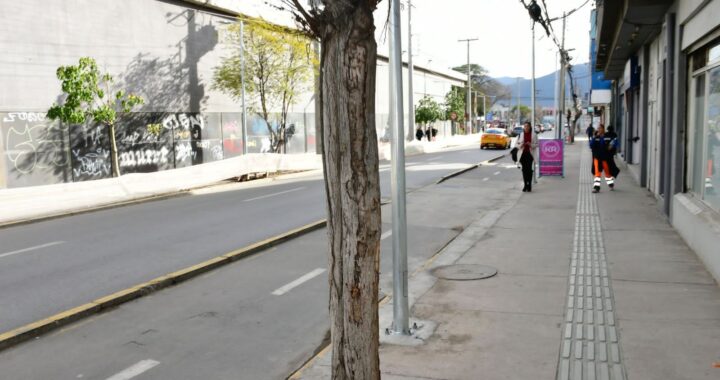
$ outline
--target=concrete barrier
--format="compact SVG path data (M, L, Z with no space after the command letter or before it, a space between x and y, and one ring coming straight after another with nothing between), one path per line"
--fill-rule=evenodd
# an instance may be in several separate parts
M316 154L267 154L250 154L204 164L150 173L135 173L123 175L121 177L89 181L6 189L0 189L0 226L75 213L152 198L171 196L192 189L211 185L227 179L252 173L313 170L322 168L322 157ZM479 141L480 134L447 137L437 141L405 141L406 155L436 152L449 147L468 145ZM390 143L379 143L379 159L390 160Z
M148 198L179 193L191 189L211 185L217 182L251 173L322 169L321 155L312 154L294 154L290 155L270 154L248 154L237 157L200 165L150 173L134 173L115 178L90 181L7 189L0 189L0 225L84 211L113 204L130 202Z

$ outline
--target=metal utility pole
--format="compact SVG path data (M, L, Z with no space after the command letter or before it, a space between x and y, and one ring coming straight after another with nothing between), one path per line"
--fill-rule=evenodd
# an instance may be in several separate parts
M536 107L536 101L535 78L535 23L534 21L531 29L532 33L532 55L531 64L532 68L531 73L531 130L535 130L536 117L535 113ZM533 161L533 182L537 184L537 165L537 161ZM537 157L539 156L536 152L532 153Z
M412 0L408 0L408 102L409 106L408 115L408 131L409 141L412 141L415 137L414 133L415 129L414 119L415 119L414 97L413 90L413 80L414 70L412 58L412 33L411 14L413 6L412 4Z
M534 128L536 121L535 109L536 109L535 71L535 24L533 21L532 32L532 66L531 89L531 122Z
M521 122L520 119L521 115L520 110L520 87L519 82L520 78L516 76L516 122L517 122L519 126Z
M402 57L401 52L400 7L399 0L391 0L389 44L390 49L389 62L389 69L393 76L391 98L391 102L394 106L390 115L392 134L392 155L391 178L392 200L392 231L393 263L393 310L394 314L393 323L390 330L393 334L410 335L409 322L407 251L407 238L405 184L405 168L403 115Z
M247 154L247 126L246 113L245 90L245 63L244 28L244 22L242 19L240 22L240 43L241 49L240 53L241 67L241 91L242 113L242 128L243 154Z
M565 103L565 86L566 64L566 53L564 47L565 38L566 16L565 11L562 18L563 22L560 55L559 101L558 111L558 128L556 128L556 138L561 140L564 127L563 119L564 115Z
M470 39L466 39L458 40L458 42L467 42L467 79L466 102L466 134L470 134L470 130L472 126L472 122L471 120L472 116L471 107L471 97L470 93L471 89L471 82L470 59L470 42L478 40L478 38L474 38Z

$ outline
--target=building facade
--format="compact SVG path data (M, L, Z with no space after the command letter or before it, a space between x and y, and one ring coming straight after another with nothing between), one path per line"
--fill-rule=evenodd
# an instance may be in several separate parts
M685 0L667 1L604 0L597 2L597 43L592 52L595 59L595 68L611 81L611 107L605 123L615 125L621 140L620 155L642 186L646 187L675 228L702 259L716 280L720 279L720 198L720 59L720 1Z
M9 19L0 25L0 84L0 189L107 178L111 175L108 134L101 125L70 126L48 120L45 113L52 104L61 100L62 92L55 74L59 66L77 64L79 57L93 57L100 69L114 76L119 88L143 97L146 103L118 121L117 134L120 172L124 174L165 170L230 158L247 153L268 152L268 122L273 128L275 121L262 119L252 108L256 99L248 97L247 126L242 123L242 102L212 87L214 71L225 58L237 53L240 47L227 37L227 28L241 16L258 18L287 27L294 26L289 13L262 6L263 1L205 0L92 0L24 1L0 0L0 6ZM288 124L293 126L293 135L286 144L286 153L316 152L314 93L311 86L299 95L289 111ZM414 73L414 99L416 104L426 93L440 102L451 86L464 86L463 74L417 66ZM377 69L376 124L379 139L387 136L388 92L387 58L379 56ZM161 134L148 134L148 125L162 125ZM440 136L450 132L449 123L439 122ZM405 92L405 112L410 113ZM407 88L407 68L403 79Z

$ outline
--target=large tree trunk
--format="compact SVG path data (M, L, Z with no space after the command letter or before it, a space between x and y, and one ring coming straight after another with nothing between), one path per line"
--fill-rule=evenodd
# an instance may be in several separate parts
M324 151L323 158L326 183L328 215L330 305L332 345L332 379L380 379L378 348L379 343L378 300L379 256L381 225L377 140L375 126L375 98L376 46L374 38L373 7L366 1L351 2L334 2L327 4L326 13L334 16L332 20L327 20L321 34L322 47L321 52Z

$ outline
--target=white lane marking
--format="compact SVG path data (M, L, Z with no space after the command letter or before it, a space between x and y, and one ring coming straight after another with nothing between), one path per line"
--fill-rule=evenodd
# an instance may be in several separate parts
M275 196L292 192L305 189L305 187L299 187L292 189L288 190L279 192L256 197L244 200L244 202L248 202L256 200L263 199Z
M44 244L26 248L1 254L0 253L0 258L6 257L25 252L44 248L48 247L65 243L64 241L55 241L57 242L52 242Z
M424 161L429 162L431 162L440 160L444 158L445 157L440 156L439 157L431 158Z
M387 231L381 235L381 240L383 240L391 236L392 234L392 230L388 230L390 231Z
M314 270L287 284L279 288L272 292L273 295L279 296L284 294L288 292L294 288L311 279L325 272L325 268L318 268Z
M482 181L486 181L490 179L491 178L486 177L482 179L484 180Z
M141 361L114 375L105 380L128 380L139 375L160 364L158 361L151 359L147 359Z
M502 172L498 171L492 174L497 175L498 175Z

